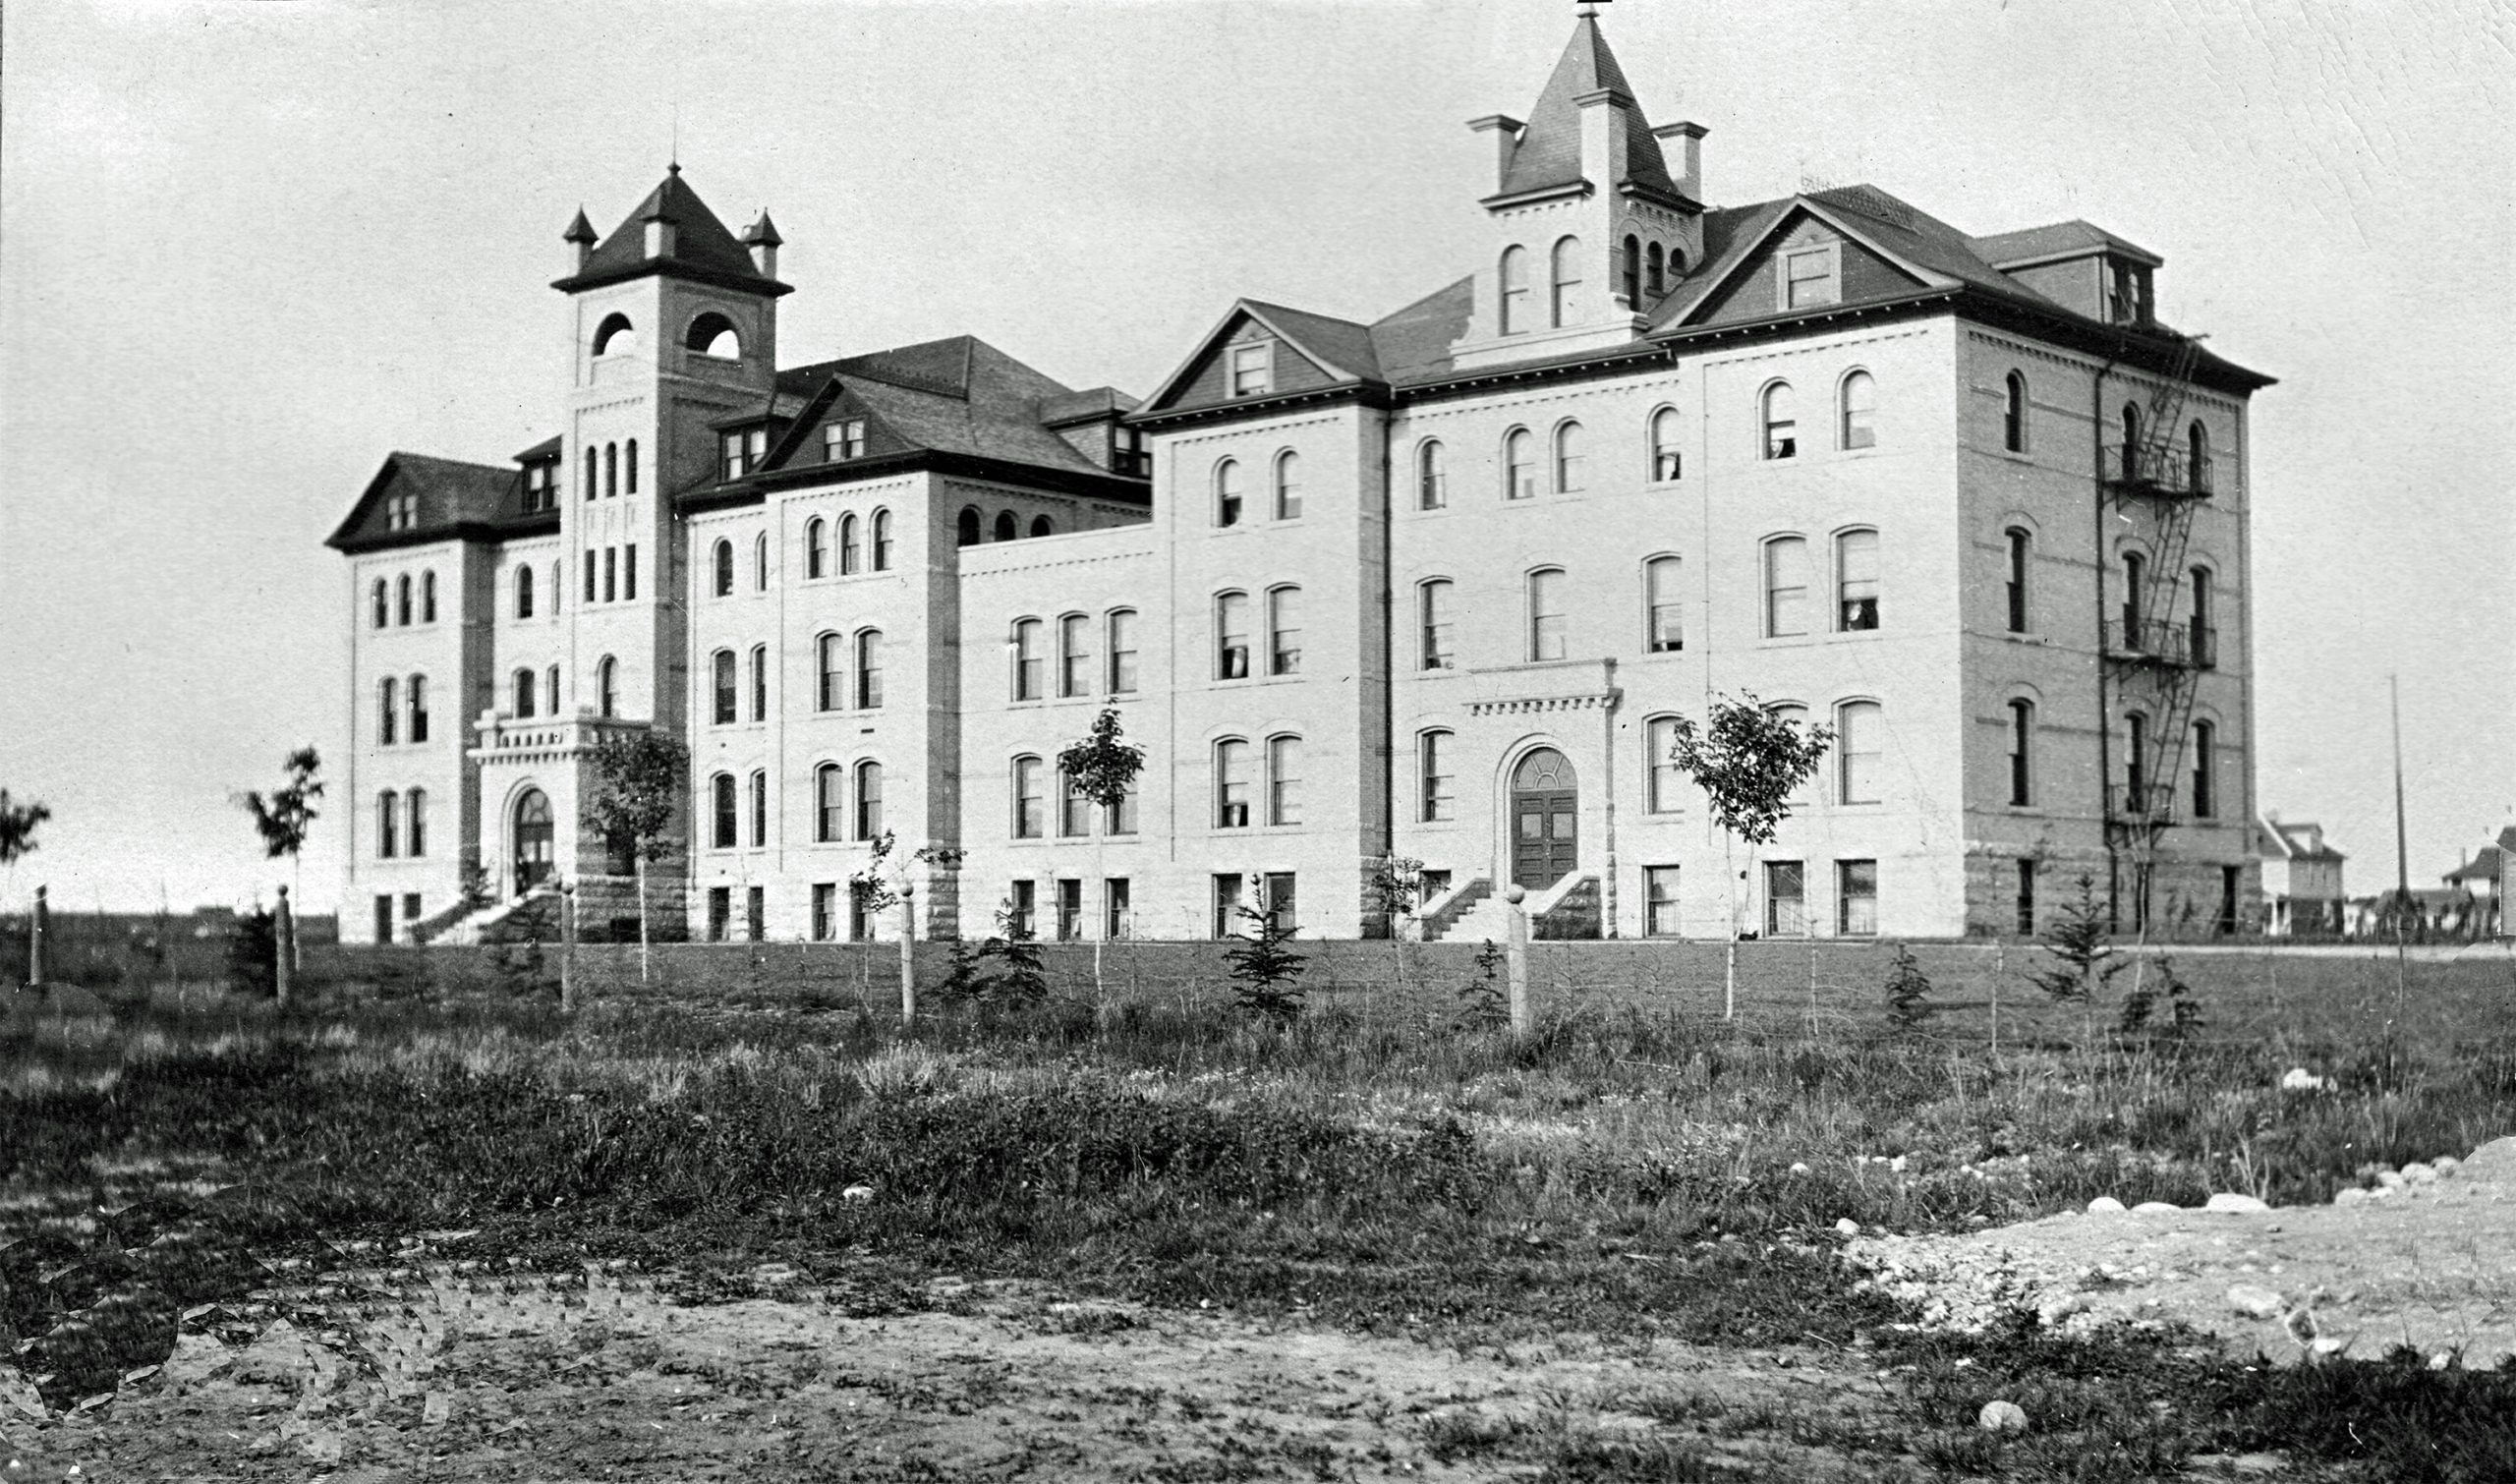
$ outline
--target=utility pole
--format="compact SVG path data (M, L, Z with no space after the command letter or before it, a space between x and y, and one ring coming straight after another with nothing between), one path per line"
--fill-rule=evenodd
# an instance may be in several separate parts
M2406 918L2413 906L2408 881L2407 850L2401 737L2400 730L2398 674L2388 674L2391 705L2397 847L2398 892L2396 919L2397 961L2394 1024L2388 1026L2388 1060L2392 1057L2406 992Z

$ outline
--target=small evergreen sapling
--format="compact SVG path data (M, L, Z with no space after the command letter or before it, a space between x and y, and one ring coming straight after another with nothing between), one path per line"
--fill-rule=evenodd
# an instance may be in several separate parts
M1000 933L986 941L976 956L995 960L1001 965L985 983L981 992L986 998L1033 1004L1047 999L1048 987L1043 960L1034 931L1026 915L1016 911L1008 900L1000 904L997 915Z
M1252 880L1259 905L1243 905L1236 910L1249 930L1237 936L1226 953L1238 1008L1283 1023L1299 1014L1305 991L1298 982L1306 957L1286 947L1295 929L1271 908L1257 878Z
M1934 987L1908 947L1900 943L1894 949L1890 975L1885 984L1888 1021L1897 1031L1906 1032L1918 1030L1937 1009L1928 1000Z
M1509 993L1498 977L1508 955L1501 946L1488 938L1472 959L1479 975L1462 983L1458 997L1461 1004L1459 1023L1462 1027L1489 1028L1510 1024Z
M2030 972L2029 978L2058 1003L2079 1003L2088 1024L2088 1038L2092 1042L2096 994L2127 966L2113 945L2105 912L2095 898L2092 879L2084 873L2078 880L2078 895L2055 911L2039 942L2055 962L2049 967Z

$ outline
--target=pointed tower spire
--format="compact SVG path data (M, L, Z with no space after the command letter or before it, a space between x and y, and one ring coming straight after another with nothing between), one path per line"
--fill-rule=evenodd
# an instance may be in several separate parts
M777 249L782 245L782 238L777 232L765 206L756 221L747 229L743 241L751 250L756 267L763 276L772 278L775 277Z
M563 234L563 241L574 248L574 267L582 272L595 247L597 236L581 205L571 223Z
M680 175L677 161L669 164L664 178L646 199L582 260L576 273L553 286L569 293L658 271L746 292L781 295L790 290L760 265Z

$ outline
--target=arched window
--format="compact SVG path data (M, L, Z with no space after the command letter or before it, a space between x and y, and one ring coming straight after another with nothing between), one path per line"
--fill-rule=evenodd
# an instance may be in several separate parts
M1566 421L1558 426L1554 434L1554 488L1557 493L1577 492L1586 487L1586 433L1577 421Z
M817 515L807 521L804 534L806 560L806 575L808 579L819 579L829 575L828 558L828 524Z
M735 574L734 547L729 540L719 539L713 546L713 575L715 596L720 598L729 597L734 590Z
M2196 720L2192 727L2193 768L2192 778L2192 805L2195 819L2215 819L2215 724L2208 720Z
M1562 568L1541 568L1529 573L1526 577L1528 658L1534 662L1567 658L1566 575Z
M427 853L427 789L414 787L406 795L407 836L407 855L413 858L424 858Z
M553 663L546 667L544 674L544 713L555 717L561 714L561 671L559 665Z
M1014 541L1019 537L1018 517L1010 510L999 513L993 524L992 540L999 542Z
M1046 656L1043 651L1043 622L1035 617L1016 620L1011 633L1012 700L1029 701L1044 699L1046 693Z
M1649 432L1651 480L1655 483L1673 483L1682 478L1682 451L1679 440L1680 425L1678 412L1673 408L1661 408L1653 414L1648 425Z
M2031 565L2031 535L2024 528L2012 527L2004 532L2006 550L2006 574L2004 587L2006 627L2009 632L2026 633L2030 631L2030 576Z
M2122 410L2122 425L2123 442L2121 460L2122 477L2127 481L2139 479L2143 470L2140 450L2141 434L2141 414L2136 404L2126 403Z
M2035 709L2032 702L2019 698L2008 703L2010 720L2008 746L2009 770L2009 805L2026 807L2032 802L2032 746L2035 723Z
M871 518L871 543L872 569L879 572L891 569L893 555L892 515L887 509L878 509Z
M617 661L613 656L605 656L599 662L597 668L599 711L600 716L608 718L618 715Z
M1622 242L1622 273L1621 290L1628 308L1640 309L1642 302L1642 262L1640 242L1637 236L1629 233Z
M1855 371L1845 376L1839 385L1839 446L1847 451L1876 446L1874 377L1866 371Z
M1762 457L1768 461L1796 457L1797 446L1795 398L1790 383L1778 381L1766 386L1760 401L1763 434Z
M884 770L880 763L869 760L858 763L855 769L855 837L862 842L879 839L884 829Z
M529 565L522 565L516 570L514 599L515 616L520 619L533 618L535 609L535 569Z
M421 620L425 625L436 622L436 581L432 570L422 573L421 587L422 594Z
M2143 713L2133 712L2126 715L2126 744L2125 755L2127 814L2138 816L2148 814L2146 754L2148 748L2147 719Z
M396 579L396 621L398 626L409 626L413 618L413 588L411 576L405 574Z
M1791 637L1807 633L1806 609L1808 581L1807 541L1794 535L1767 540L1763 553L1763 573L1765 596L1764 630L1766 637Z
M387 625L388 617L387 584L383 578L378 577L371 584L371 611L372 628L381 629Z
M738 694L735 655L729 650L718 650L712 655L712 670L713 723L718 725L733 724L737 719Z
M512 714L519 718L532 718L536 713L537 686L535 673L529 668L517 668L512 675Z
M1537 491L1537 473L1533 435L1527 428L1515 428L1507 434L1504 445L1507 500L1532 499Z
M2210 450L2207 430L2203 423L2197 419L2188 428L2188 488L2196 494L2208 494L2212 487L2212 474Z
M843 771L836 763L823 763L815 769L815 838L817 842L836 842L844 839Z
M1662 246L1654 241L1646 248L1646 296L1655 301L1666 293L1664 271L1664 255Z
M1559 328L1578 322L1581 308L1579 298L1581 288L1580 244L1576 237L1568 236L1558 241L1552 251L1551 265L1551 324Z
M1054 524L1051 517L1045 514L1034 516L1029 526L1028 533L1031 538L1044 538L1054 534Z
M1878 629L1880 585L1878 532L1863 528L1840 532L1835 540L1838 592L1838 629L1844 633Z
M639 492L639 468L638 443L634 437L626 441L624 456L625 491L632 496Z
M1303 510L1303 488L1299 455L1287 449L1277 456L1273 468L1273 519L1288 520L1300 518Z
M1443 445L1439 440L1427 439L1419 445L1415 460L1418 507L1422 510L1439 510L1447 507L1447 482L1446 459Z
M398 794L391 789L378 793L376 816L376 852L379 858L392 859L398 854L400 803Z
M1646 627L1646 651L1652 653L1676 653L1684 650L1683 602L1681 593L1682 562L1678 556L1662 555L1647 559L1643 569Z
M1138 648L1136 636L1137 613L1131 609L1115 609L1107 614L1109 656L1108 664L1108 686L1112 694L1132 694L1138 689Z
M2215 668L2215 641L2213 573L2208 567L2197 566L2190 570L2192 603L2188 629L2188 649L2193 663L2202 668Z
M2006 377L2003 423L2003 441L2006 451L2026 453L2029 446L2029 387L2023 373L2013 370Z
M1498 270L1500 318L1499 329L1501 334L1508 335L1524 332L1531 327L1528 313L1528 266L1526 250L1516 245L1506 249L1501 257Z
M1212 475L1213 496L1213 523L1219 529L1237 525L1241 517L1243 505L1240 468L1236 460L1224 459L1215 466Z
M1269 738L1267 746L1268 824L1276 826L1297 826L1303 823L1302 767L1302 743L1299 737L1285 735Z
M1764 708L1769 717L1779 723L1797 729L1804 729L1808 723L1808 711L1806 707L1793 702L1770 703ZM1788 799L1796 805L1804 804L1807 798L1804 786L1795 789Z
M603 453L604 479L604 494L606 498L616 497L619 492L618 474L618 448L616 443L606 443Z
M1883 727L1881 706L1871 701L1853 701L1837 707L1839 769L1839 800L1845 804L1877 803L1880 799L1880 765Z
M1418 821L1429 823L1447 821L1456 818L1454 752L1455 734L1447 730L1428 730L1418 735Z
M1452 605L1453 582L1436 578L1421 583L1418 588L1419 668L1426 670L1450 669L1456 666Z
M982 519L976 507L965 507L958 515L956 525L956 545L964 547L977 544L981 542Z
M589 503L599 497L599 459L594 449L590 446L584 450L583 480L584 497Z
M400 711L400 684L398 678L389 676L380 680L378 688L378 745L391 746L398 742Z
M1249 604L1246 593L1225 592L1215 599L1215 629L1217 650L1216 678L1224 680L1245 679L1250 676Z
M429 733L429 715L428 704L426 675L415 674L409 677L407 702L410 741L415 744L428 742Z
M1675 813L1683 806L1684 773L1676 759L1677 717L1659 716L1647 719L1644 730L1644 775L1646 786L1645 812L1656 814Z
M767 533L756 534L754 544L754 568L755 592L766 592L769 585L769 546Z
M854 575L862 570L862 554L859 518L852 513L841 515L838 521L838 570L840 575Z
M749 822L749 843L754 848L764 848L768 842L768 778L765 771L754 771L748 776Z
M692 320L685 338L685 349L715 359L738 360L741 355L739 338L732 322L722 314L712 311L699 314Z
M858 710L880 710L884 704L884 634L875 628L859 632L855 641L856 698Z
M636 336L631 322L625 314L612 313L600 321L594 337L593 354L598 357L635 352Z
M1044 770L1041 758L1025 755L1012 759L1012 831L1015 838L1039 838L1045 834L1047 802L1044 785Z
M1058 834L1073 838L1090 834L1092 804L1079 779L1059 767L1057 777L1058 804Z
M839 634L829 633L819 636L816 646L817 675L816 710L823 712L844 710L846 682L844 640Z
M712 823L711 843L713 848L721 850L736 848L737 842L738 806L735 778L732 773L713 774L711 780Z
M768 710L769 670L767 646L754 646L749 653L750 686L750 707L749 719L754 722L766 722Z
M1092 683L1091 619L1086 614L1069 614L1058 619L1058 694L1068 698L1089 695Z
M1229 738L1216 742L1213 754L1215 824L1218 828L1241 828L1250 825L1250 746L1244 739Z
M1271 589L1267 595L1269 660L1268 673L1279 676L1299 673L1303 650L1299 587L1287 586Z

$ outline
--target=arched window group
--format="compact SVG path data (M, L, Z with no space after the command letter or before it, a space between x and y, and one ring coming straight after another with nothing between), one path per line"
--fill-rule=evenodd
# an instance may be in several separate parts
M1247 738L1226 737L1215 742L1211 750L1213 828L1237 830L1261 822L1268 826L1299 826L1305 820L1304 754L1302 737L1285 732L1267 737L1256 747Z
M844 577L890 570L894 562L893 514L886 508L878 508L865 518L852 512L842 513L833 524L820 515L808 519L803 535L805 575L809 581L834 575ZM761 554L760 587L766 588L766 548ZM969 525L973 511L964 511L964 526Z
M868 841L879 839L885 830L885 776L882 763L864 759L851 767L829 761L816 767L814 777L814 839L820 843L838 843L850 839ZM851 780L853 804L850 809Z
M436 622L437 585L433 570L422 572L416 585L411 575L405 573L389 582L380 576L372 581L369 596L371 627L378 630L388 626L409 626L414 623L430 624Z

